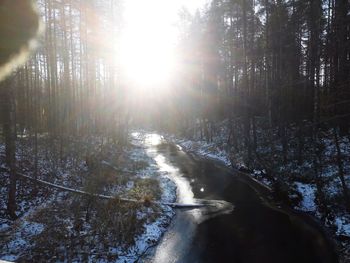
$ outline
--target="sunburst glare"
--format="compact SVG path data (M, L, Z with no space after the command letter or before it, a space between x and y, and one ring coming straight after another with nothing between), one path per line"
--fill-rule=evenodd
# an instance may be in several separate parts
M176 21L178 20L178 15L180 8L185 7L191 12L198 8L205 0L180 1L148 0L150 1L135 0L125 1L125 24L123 32L121 51L121 63L125 78L128 83L136 86L139 91L148 88L162 85L169 81L172 74L176 67L175 46L177 35Z

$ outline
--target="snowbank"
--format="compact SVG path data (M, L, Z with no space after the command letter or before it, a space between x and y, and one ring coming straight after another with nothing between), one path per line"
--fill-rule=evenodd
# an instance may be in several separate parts
M39 210L45 207L50 208L50 204L52 200L66 202L65 199L72 195L57 191L53 191L47 199L41 198L37 200L23 201L24 206L21 211L22 217L14 222L4 218L0 218L0 235L6 235L6 239L1 240L0 245L0 260L9 260L13 261L18 260L28 252L32 252L31 250L35 245L32 240L42 233L46 226L43 224L31 221L31 217ZM105 251L105 257L101 257L101 254L95 252L100 250L91 247L91 254L88 256L89 260L96 262L109 262L109 255L114 255L118 258L111 261L116 262L136 262L148 249L156 244L170 223L174 213L173 209L166 205L160 205L156 212L150 208L137 211L137 218L144 220L143 231L138 235L134 237L133 245L128 247L122 246L109 247L108 251ZM160 199L156 200L160 203L173 203L176 199L176 189L174 183L168 179L164 173L159 171L155 161L147 153L142 141L138 141L137 138L131 138L132 147L128 148L124 154L136 164L140 166L132 176L136 180L138 177L140 180L150 178L158 181L161 191ZM46 181L50 181L57 185L61 185L63 190L72 188L77 189L81 189L81 182L77 182L72 175L76 175L78 171L87 172L84 158L79 161L67 157L64 167L54 167L46 160L44 156L40 156L39 161L40 178ZM134 186L134 180L128 180L123 187L109 187L108 191L113 191L108 194L118 194L121 198L128 193ZM17 156L19 163L23 162L29 149L19 146ZM68 228L68 233L74 224L72 220L68 218L64 223ZM91 139L90 144L100 145L98 139ZM0 143L0 157L3 156L4 147ZM46 177L55 169L55 177ZM2 199L2 208L5 208L5 198ZM81 234L86 235L88 230L84 230ZM28 169L28 175L32 177L32 173ZM62 247L62 253L66 253L64 247ZM7 181L1 185L6 186ZM81 259L84 255L76 257ZM7 193L3 188L2 193Z

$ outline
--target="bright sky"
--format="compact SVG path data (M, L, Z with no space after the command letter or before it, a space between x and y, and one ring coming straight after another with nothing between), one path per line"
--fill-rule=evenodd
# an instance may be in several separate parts
M176 24L179 17L179 11L182 7L186 7L192 14L199 8L203 7L207 0L125 0L124 20L125 24L122 50L122 64L128 79L138 85L141 89L147 86L160 84L167 80L173 69L174 65L174 46L177 36L177 29Z

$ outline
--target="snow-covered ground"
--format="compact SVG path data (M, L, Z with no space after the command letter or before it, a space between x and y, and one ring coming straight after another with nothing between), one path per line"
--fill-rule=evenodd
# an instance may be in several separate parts
M5 211L8 176L4 162L4 146L0 143L0 194L0 260L17 260L35 247L35 240L47 230L47 226L43 223L35 220L37 211L49 211L58 204L63 204L72 198L72 194L65 193L46 188L39 188L36 198L30 198L31 193L28 187L28 182L18 184L19 199L18 208L19 220L13 222L5 216ZM149 179L158 181L161 193L157 200L166 203L176 201L176 189L174 184L167 176L167 171L160 171L158 166L152 155L147 153L146 143L155 139L151 135L148 139L135 132L131 137L131 147L117 151L117 158L115 150L108 147L104 150L105 162L121 167L128 173L132 172L132 176L123 177L120 184L110 184L104 188L103 194L113 194L122 197L137 197L140 193L136 191L138 180ZM134 262L149 248L156 244L171 221L174 212L169 206L161 206L157 209L144 207L135 212L138 222L142 222L142 231L136 235L131 245L126 247L118 244L104 248L98 246L89 248L91 253L87 258L97 262L108 262L110 255L114 256L112 262ZM83 179L88 172L84 158L74 158L75 153L69 154L65 157L63 162L54 162L55 153L48 151L45 147L39 148L40 155L39 162L39 178L54 183L68 187L79 189L84 187ZM201 156L219 161L229 167L233 166L230 161L234 160L234 167L238 168L245 167L244 161L237 152L232 159L232 150L227 147L227 134L223 130L210 143L198 140L189 140L172 136L166 136L167 139L175 143L185 151L192 152ZM326 194L332 198L337 198L341 190L336 168L334 164L330 162L334 155L335 150L331 141L325 140L325 163L322 170L324 178L329 178L324 187ZM320 215L316 199L316 185L311 181L297 181L293 182L294 188L300 193L302 198L300 202L295 208L303 211L310 212L316 216ZM19 144L17 155L19 170L33 177L33 162L29 148ZM350 237L350 215L344 212L338 211L333 220L336 234ZM306 160L300 167L294 164L287 167L279 167L282 172L300 174L306 174L311 168L310 160ZM87 145L76 147L78 152L93 152L101 143L99 139L90 138ZM250 175L257 180L269 186L272 184L264 170L253 169ZM73 235L73 230L74 221L68 217L65 223L68 235ZM341 150L345 155L350 152L349 144L345 139L341 144ZM349 165L345 165L345 171L349 183ZM79 234L85 235L90 230L87 228ZM104 257L97 252L105 251ZM86 258L80 255L78 258Z
M231 163L229 157L226 151L218 146L215 142L209 143L205 141L193 141L184 139L180 139L176 140L174 136L170 137L170 138L182 147L186 152L192 151L201 156L213 159L220 161L226 165L230 167Z
M135 227L136 234L130 244L113 244L113 239L107 244L102 244L97 234L92 239L88 237L84 240L89 244L78 246L82 253L78 251L71 255L67 246L67 239L73 238L82 239L90 233L96 233L91 222L84 222L80 232L75 230L77 220L69 209L74 205L77 195L50 189L39 189L39 193L35 198L30 198L32 185L26 181L18 181L19 220L11 221L6 215L6 198L8 179L8 175L6 167L1 160L1 174L0 241L0 260L8 260L12 261L26 259L29 255L34 261L36 255L43 253L40 241L51 231L48 223L51 213L57 222L63 222L60 230L65 233L66 237L58 247L50 248L52 257L57 256L57 260L86 260L96 262L134 262L151 247L156 244L169 224L174 214L173 209L166 205L152 206L136 206L137 211L131 212L136 214L135 223L125 222L137 225L141 223L141 227ZM112 194L121 197L128 197L137 198L141 195L139 187L141 181L153 180L158 182L161 194L157 197L151 197L160 202L169 203L176 201L176 188L174 184L167 176L166 171L160 172L155 160L148 155L143 141L135 137L131 137L131 144L128 148L118 152L118 160L114 162L115 154L113 149L107 147L105 156L110 157L106 162L121 166L133 174L118 179L121 184L105 186L102 194ZM57 166L46 158L50 153L45 153L45 149L41 149L42 154L39 158L39 178L59 185L77 189L85 188L83 180L88 173L84 158L77 159L68 155L63 165L59 164ZM32 164L28 154L29 148L19 145L17 157L20 168L23 173L33 176L30 168ZM0 157L3 161L4 153L4 147L0 143ZM99 139L91 139L89 144L100 145ZM82 197L78 203L85 204ZM69 210L63 212L59 209L65 209ZM46 219L41 221L42 216Z
M316 187L314 185L302 183L300 182L295 182L295 185L297 189L302 195L302 199L299 207L301 210L308 211L316 211L317 208L315 202Z

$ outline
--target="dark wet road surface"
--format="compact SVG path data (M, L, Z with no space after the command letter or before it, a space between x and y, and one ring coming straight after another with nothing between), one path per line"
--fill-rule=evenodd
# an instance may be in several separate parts
M205 212L196 210L186 211L178 211L176 216L160 244L148 255L144 262L226 262L243 263L247 262L272 263L290 262L296 263L303 262L314 263L338 262L330 244L324 237L314 222L304 215L292 214L272 207L264 202L255 189L238 175L232 173L226 169L220 167L214 162L202 159L196 159L180 150L176 145L164 143L157 146L154 152L170 165L177 168L182 177L189 182L195 198L202 199L210 199L225 200L234 204L234 210L229 214L223 214L210 218L205 216ZM304 223L306 218L309 223Z

